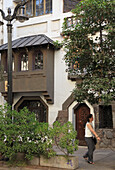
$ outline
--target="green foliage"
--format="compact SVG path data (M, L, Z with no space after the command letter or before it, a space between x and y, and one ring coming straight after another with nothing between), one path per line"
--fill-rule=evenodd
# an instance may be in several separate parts
M114 88L115 90L115 64L114 49L115 39L114 35L115 33L114 26L115 20L114 22L115 10L115 0L84 0L77 4L76 8L72 11L73 13L73 24L68 27L68 18L66 18L63 27L63 32L64 40L63 44L66 50L65 61L68 67L67 71L71 74L74 74L81 77L82 81L81 84L77 84L73 92L76 99L80 102L86 99L93 104L101 102L106 105L110 103L114 99L115 93Z
M78 140L76 139L77 135L77 133L73 128L73 124L72 126L71 122L68 122L63 125L61 125L57 120L53 125L52 134L52 138L53 136L54 143L57 147L61 151L64 153L67 158L68 158L69 155L74 153L74 150L75 152L78 148Z
M46 123L39 123L35 118L35 114L30 112L27 108L24 108L18 112L14 110L10 110L12 109L7 105L3 106L5 107L0 106L0 152L3 153L4 156L10 159L12 159L18 152L25 153L25 158L29 160L30 158L31 160L33 155L41 156L39 155L44 155L48 157L55 155L55 153L52 148L52 142L49 136L48 124Z
M61 43L57 40L53 43L55 47L55 49L59 49L64 45Z
M25 155L25 160L30 160L35 155L39 156L42 155L48 158L52 157L52 156L56 155L56 153L53 148L54 144L56 144L68 157L68 155L73 153L77 148L76 131L73 130L73 125L69 122L61 126L59 122L56 122L53 127L49 127L48 123L41 123L36 120L35 115L35 114L30 112L26 107L21 110L18 113L16 110L12 110L11 107L6 104L7 105L1 106L0 107L0 153L2 153L5 158L9 158L11 162L15 158L17 153L24 153ZM66 150L67 152L63 151Z

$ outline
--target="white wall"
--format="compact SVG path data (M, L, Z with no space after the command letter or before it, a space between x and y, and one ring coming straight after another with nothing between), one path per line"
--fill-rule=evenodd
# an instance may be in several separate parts
M54 104L49 106L49 111L50 117L49 115L50 120L49 118L49 123L52 124L55 120L57 116L59 110L62 110L62 105L65 101L71 94L72 89L75 87L75 82L73 82L67 79L67 73L65 72L66 68L65 63L63 59L64 55L64 53L63 49L60 50L55 52L55 58L54 79L55 80L54 83Z
M44 34L54 40L58 40L61 41L62 39L61 35L60 34L62 31L62 25L64 17L68 17L71 16L71 12L65 13L63 13L63 0L53 0L53 13L37 17L30 18L29 20L23 23L17 22L19 21L13 21L13 34L12 38L15 39L26 36L38 34ZM52 105L48 105L49 107L49 114L48 116L49 120L48 120L51 125L55 120L57 116L59 110L62 110L62 105L65 101L70 95L72 90L75 86L75 82L73 82L67 79L67 73L65 72L66 68L65 63L63 59L64 57L64 52L62 48L61 50L55 51L54 58L54 104ZM4 6L4 7L6 11L8 7L11 7L13 10L12 4L13 6L12 0L6 0ZM7 42L7 36L6 25L5 28L4 41ZM15 101L15 102L20 98L20 94L19 96L16 96ZM45 100L44 97L43 100Z

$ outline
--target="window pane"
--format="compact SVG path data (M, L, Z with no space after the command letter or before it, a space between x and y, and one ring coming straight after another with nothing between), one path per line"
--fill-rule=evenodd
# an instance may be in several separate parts
M36 16L43 15L44 13L44 1L42 0L36 0Z
M46 9L45 13L47 14L52 13L52 0L46 0L46 8L44 9Z
M81 0L64 0L64 12L68 12L75 8L75 5Z
M14 56L12 56L12 71L14 71Z
M42 52L38 52L35 56L35 67L33 68L38 69L43 69L43 56Z
M25 107L27 107L29 110L30 111L35 113L36 119L37 120L40 122L46 122L47 116L47 111L45 105L39 100L24 100L22 104L18 107L18 111L19 111Z
M29 16L33 16L33 12L32 7L33 6L32 3L33 5L32 1L34 0L29 0L29 1L26 5L26 15Z
M27 71L28 69L28 56L25 54L24 53L21 57L21 71Z

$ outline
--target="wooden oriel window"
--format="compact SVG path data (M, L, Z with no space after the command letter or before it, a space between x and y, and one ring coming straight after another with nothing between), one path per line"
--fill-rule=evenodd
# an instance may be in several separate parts
M38 51L38 52L34 54L34 60L33 67L34 65L33 69L36 69L34 70L39 69L43 69L43 53L40 51Z
M52 0L29 0L27 4L26 3L25 8L23 8L19 9L19 14L24 14L30 17L35 16L40 16L45 14L49 14L52 13Z
M21 65L20 70L21 71L27 71L28 69L28 55L24 53L24 54L21 55L21 60L20 67Z
M4 72L5 74L8 70L8 57L6 56L4 63L4 68L3 66L4 70ZM14 66L15 68L14 63L14 56L12 56L12 71L14 71Z

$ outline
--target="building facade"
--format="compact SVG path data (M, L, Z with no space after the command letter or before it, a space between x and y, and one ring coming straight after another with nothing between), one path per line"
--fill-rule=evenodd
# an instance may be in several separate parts
M12 34L13 41L12 45L13 55L13 68L12 66L13 74L13 107L18 110L22 109L26 105L31 111L35 112L37 119L42 122L48 122L51 126L55 120L59 120L62 124L68 121L72 122L74 127L77 132L77 136L80 145L84 145L84 121L89 113L92 113L94 117L94 122L93 122L97 132L102 139L99 147L108 147L110 146L115 147L115 105L114 101L111 105L105 107L102 105L91 105L87 100L80 104L77 101L76 102L71 94L72 90L75 86L76 81L80 81L77 77L73 77L66 72L66 65L63 59L65 52L63 48L59 49L55 49L53 41L63 41L62 32L62 28L63 22L65 17L71 18L72 14L70 11L75 5L79 1L73 0L30 0L26 7L19 10L19 15L25 14L29 16L29 20L25 22L13 21L13 36ZM4 45L0 46L1 60L2 65L4 65L4 81L0 82L0 90L3 96L7 98L7 90L6 86L7 78L7 43L7 29L5 23L3 30L4 35L3 37ZM7 16L7 10L9 6L13 13L14 7L22 0L4 0L3 8Z
M3 43L3 26L0 26L0 45L4 44ZM0 9L3 9L3 0L0 0ZM0 21L3 21L1 15L0 16Z

